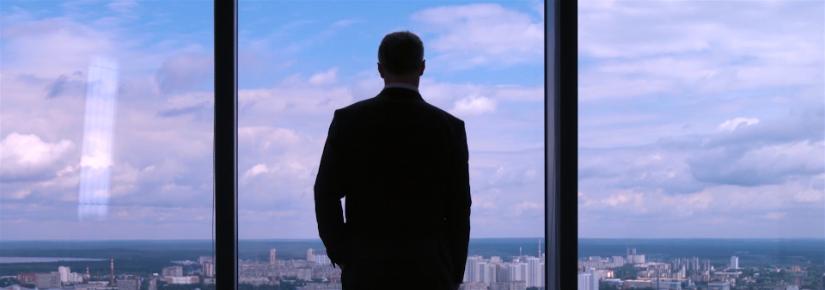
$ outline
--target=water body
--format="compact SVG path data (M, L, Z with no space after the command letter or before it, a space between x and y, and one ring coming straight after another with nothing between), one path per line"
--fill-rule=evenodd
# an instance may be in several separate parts
M722 265L726 263L731 256L738 256L741 262L748 266L771 265L795 265L811 263L821 265L825 264L825 240L821 239L579 239L579 258L591 256L599 256L604 257L625 255L628 248L636 248L638 253L647 255L649 260L667 261L674 258L687 257L697 257L710 260L714 263Z
M100 261L104 261L104 259L84 258L62 257L0 257L0 264L6 264L29 263L42 263L65 262L77 262Z

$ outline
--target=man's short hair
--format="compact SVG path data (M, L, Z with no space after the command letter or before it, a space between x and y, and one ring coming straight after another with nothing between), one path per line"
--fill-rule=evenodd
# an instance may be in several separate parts
M378 58L384 69L391 74L398 75L403 75L415 72L423 65L424 50L423 43L417 35L408 31L398 31L386 35L383 39L379 47L378 54Z

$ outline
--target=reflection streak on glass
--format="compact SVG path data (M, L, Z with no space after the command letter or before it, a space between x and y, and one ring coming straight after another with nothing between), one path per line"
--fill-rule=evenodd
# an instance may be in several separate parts
M102 219L107 216L110 191L110 172L112 164L112 145L114 121L117 97L118 77L118 70L116 61L111 59L99 57L92 60L88 72L86 99L85 118L81 164L81 171L79 195L78 216L79 220L90 219Z

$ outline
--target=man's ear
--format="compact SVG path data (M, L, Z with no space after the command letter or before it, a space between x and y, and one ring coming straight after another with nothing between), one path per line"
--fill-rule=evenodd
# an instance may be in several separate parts
M425 60L422 60L421 67L419 72L419 76L423 75L423 74L425 70L426 65Z
M382 65L379 61L379 63L377 63L377 69L381 78L384 78L385 77L384 72L384 70Z

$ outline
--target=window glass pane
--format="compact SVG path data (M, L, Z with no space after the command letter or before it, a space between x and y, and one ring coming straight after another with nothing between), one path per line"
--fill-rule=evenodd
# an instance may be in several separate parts
M542 1L345 1L239 1L239 203L240 279L241 285L299 285L303 287L340 287L340 271L330 265L318 234L313 197L313 188L324 145L334 110L376 96L384 86L376 68L378 47L385 34L400 30L410 30L420 35L425 47L426 68L419 88L424 100L464 120L469 144L472 205L470 255L464 276L466 289L529 289L543 286L544 184L544 100L544 7Z
M825 76L825 3L815 1L581 1L579 9L579 289L823 289L825 265Z
M0 289L30 289L209 289L215 280L212 259L212 160L213 20L212 1L5 1L0 2L0 185Z

